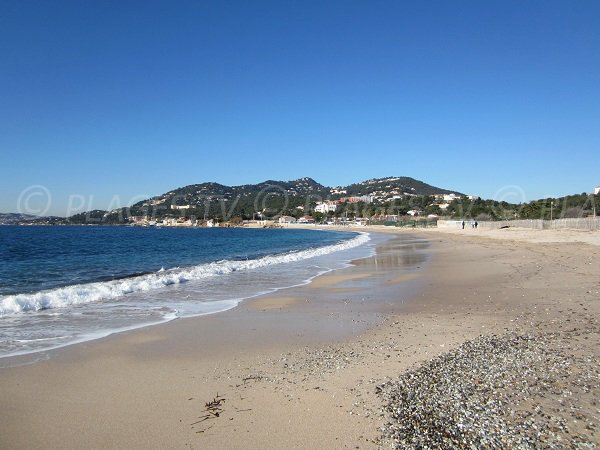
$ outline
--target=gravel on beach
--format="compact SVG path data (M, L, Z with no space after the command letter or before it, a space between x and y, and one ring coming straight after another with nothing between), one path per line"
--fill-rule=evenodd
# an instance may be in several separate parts
M525 333L511 332L501 335L480 336L403 374L397 379L378 386L376 390L382 398L386 423L383 427L383 445L395 448L463 448L468 449L491 448L596 448L598 441L600 406L600 360L598 349L586 344L590 335L598 333L598 327L590 324L588 328L554 332Z

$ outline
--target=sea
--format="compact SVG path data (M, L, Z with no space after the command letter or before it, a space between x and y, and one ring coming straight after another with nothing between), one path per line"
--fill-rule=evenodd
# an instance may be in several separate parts
M305 284L318 275L348 266L349 261L374 254L375 242L368 233L304 229L174 228L89 226L75 227L47 226L0 226L0 357L19 355L43 351L106 336L113 333L161 323L178 318L218 313L233 308L246 299L285 288Z

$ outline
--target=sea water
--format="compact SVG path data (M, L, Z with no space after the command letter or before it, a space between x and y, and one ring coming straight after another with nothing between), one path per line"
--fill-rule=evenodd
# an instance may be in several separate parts
M177 318L222 312L232 308L245 299L280 289L305 283L317 275L346 266L350 260L368 256L373 253L374 241L365 233L296 229L230 229L111 227L68 227L0 226L0 357L36 352L101 337L116 332L159 323Z

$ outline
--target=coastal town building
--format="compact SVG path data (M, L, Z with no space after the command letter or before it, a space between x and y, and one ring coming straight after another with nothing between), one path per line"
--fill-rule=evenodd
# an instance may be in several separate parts
M171 209L182 210L189 209L193 207L192 205L173 205L172 203L171 208Z
M297 223L302 224L315 223L315 219L311 216L307 216L309 215L301 217L297 221Z
M291 216L281 216L278 220L279 224L292 224L297 222L297 219Z
M197 226L198 222L197 220L188 219L184 218L174 218L170 217L172 218L167 218L163 219L162 224L162 226L173 227L188 227Z
M147 215L143 216L131 216L128 218L130 225L146 227L194 227L203 225L198 220L190 218L180 217L153 218Z
M318 212L325 214L329 212L335 212L337 209L338 204L334 201L326 201L324 202L319 202L316 204L315 211Z
M595 187L594 192L595 195L600 195L600 186L596 186L598 187Z

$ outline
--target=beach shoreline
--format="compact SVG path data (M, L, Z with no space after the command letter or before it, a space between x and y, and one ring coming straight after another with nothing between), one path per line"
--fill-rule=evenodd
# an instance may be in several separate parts
M317 275L346 266L354 259L370 255L374 244L368 234L351 231L319 230L276 231L270 230L239 231L219 230L216 236L198 231L198 238L187 242L192 248L188 253L211 255L210 245L194 247L199 240L213 242L217 252L213 258L180 254L185 242L175 248L159 247L154 264L138 260L140 270L132 271L130 266L123 267L123 261L116 261L110 275L87 279L67 268L74 262L58 257L53 265L41 265L37 273L64 272L62 283L38 290L28 288L40 281L34 276L30 280L14 282L19 265L12 272L4 273L4 295L0 296L1 335L5 337L0 346L0 367L4 366L2 358L37 353L105 337L112 334L164 323L177 318L199 316L223 312L250 298L294 286L306 284ZM136 238L140 233L149 250L156 242L151 238L158 233L137 231L118 239ZM99 251L96 267L90 266L89 271L96 274L114 262L102 262L103 254ZM162 239L179 241L180 236L171 234ZM289 248L281 244L289 233ZM92 241L83 247L93 247L101 243ZM129 252L133 260L142 250ZM306 241L302 247L298 245L299 235ZM108 243L115 242L114 235L106 238ZM272 254L265 254L271 244L274 248ZM255 243L260 235L264 236L262 244ZM79 236L75 235L70 240L78 241ZM177 254L183 263L176 263ZM229 256L223 249L229 247ZM314 234L315 239L305 237ZM160 256L166 256L166 264ZM28 271L35 273L35 267Z
M209 316L179 320L156 326L115 335L52 352L50 359L23 366L0 369L1 411L0 446L6 448L117 448L219 448L372 448L387 444L383 432L390 420L385 411L385 403L377 394L378 386L483 334L526 333L557 333L574 328L581 330L582 352L597 348L598 286L598 246L558 236L548 242L532 242L530 237L514 234L498 237L469 233L395 229L384 231L399 235L378 248L376 256L355 262L351 267L317 277L310 284L246 301L232 311ZM587 430L587 438L597 443L596 430ZM380 230L361 227L360 231Z

